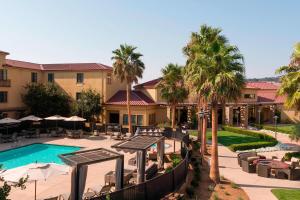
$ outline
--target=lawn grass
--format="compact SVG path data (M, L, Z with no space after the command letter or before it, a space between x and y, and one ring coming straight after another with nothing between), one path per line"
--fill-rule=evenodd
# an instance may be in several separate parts
M233 144L240 144L245 143L256 142L265 141L259 138L247 135L244 135L227 131L218 131L218 142L224 145L225 146L229 146ZM207 138L210 139L211 139L211 131L208 131L207 134ZM191 131L190 134L197 136L197 131Z
M299 190L293 189L271 189L272 193L276 196L278 200L300 200L300 190L298 189Z
M277 131L280 132L288 134L290 134L295 131L296 126L299 126L300 124L281 124L277 125ZM263 128L271 130L275 130L275 125L269 124L265 125L263 125Z

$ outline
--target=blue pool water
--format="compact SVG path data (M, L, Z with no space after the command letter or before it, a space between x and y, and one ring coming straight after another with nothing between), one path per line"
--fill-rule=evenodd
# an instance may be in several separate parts
M166 143L165 143L164 147L165 145L165 149L170 148L171 145L170 145ZM154 144L150 147L157 148L157 144Z
M58 154L70 153L76 151L80 149L80 147L72 146L67 146L47 144L35 143L37 144L33 144L8 150L0 152L0 164L2 164L2 169L9 169L14 168L32 163L37 162L47 163L52 162L59 164L63 164L63 161L59 158Z

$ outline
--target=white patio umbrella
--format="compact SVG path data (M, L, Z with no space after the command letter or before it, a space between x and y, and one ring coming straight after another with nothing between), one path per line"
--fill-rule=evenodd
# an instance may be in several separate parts
M47 120L56 121L56 129L57 127L57 121L66 119L66 118L59 115L55 115L51 116L43 119Z
M36 198L37 181L42 180L46 180L50 177L52 176L65 175L69 173L70 169L68 166L56 164L57 163L32 163L27 165L19 167L9 170L5 171L2 173L0 175L5 181L15 183L19 182L20 179L28 177L28 182L35 182L35 200Z
M86 119L76 116L72 116L63 120L68 121L73 121L74 123L74 130L75 128L75 123L77 122L81 122L86 121Z
M15 119L9 118L4 118L0 120L0 124L4 125L5 123L6 125L11 124L20 123L21 121ZM8 132L8 126L6 127L7 129L7 134Z
M43 119L33 115L29 115L29 116L24 117L18 120L23 121L34 121L35 122L43 120Z

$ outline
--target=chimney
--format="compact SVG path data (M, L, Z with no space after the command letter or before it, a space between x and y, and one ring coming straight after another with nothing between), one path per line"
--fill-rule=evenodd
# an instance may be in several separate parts
M5 63L6 56L10 54L7 52L1 51L0 49L0 67L2 67Z

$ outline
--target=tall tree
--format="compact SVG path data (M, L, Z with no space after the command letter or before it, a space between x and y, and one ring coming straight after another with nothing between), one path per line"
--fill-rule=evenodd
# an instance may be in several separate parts
M177 107L179 103L183 102L187 97L188 96L188 92L185 87L184 83L183 74L183 67L179 66L180 65L169 63L166 67L162 69L162 80L159 82L158 87L161 93L162 98L165 99L171 108L172 112L172 128L175 129L176 127L176 122L175 118L176 108Z
M113 63L113 72L123 83L125 80L127 87L126 86L127 94L127 105L129 132L132 133L132 129L131 114L130 104L131 88L133 83L137 83L138 82L138 78L142 78L142 75L145 68L144 64L141 59L143 55L134 51L138 48L133 46L132 46L125 44L124 45L120 45L120 48L113 51L114 56L112 57Z
M56 114L63 115L68 115L70 112L70 102L71 102L69 97L60 87L55 84L29 84L25 86L26 93L22 96L22 99L24 103L27 107L28 109L28 113L36 115L42 117L44 117Z
M278 91L278 95L285 95L287 98L285 105L288 108L294 108L298 110L300 110L300 43L297 43L294 48L294 50L292 54L290 64L287 66L283 66L279 68L275 73L282 74L284 75L280 78L281 82L281 85Z
M237 47L230 45L225 36L221 35L221 29L210 27L206 25L202 25L199 33L192 33L191 41L188 44L184 49L184 51L188 58L186 69L186 80L191 83L206 102L210 104L212 119L211 121L212 125L212 150L211 155L210 178L216 183L220 182L218 159L218 142L217 138L218 120L218 105L225 101L230 101L238 99L240 97L241 91L245 83L243 58Z

